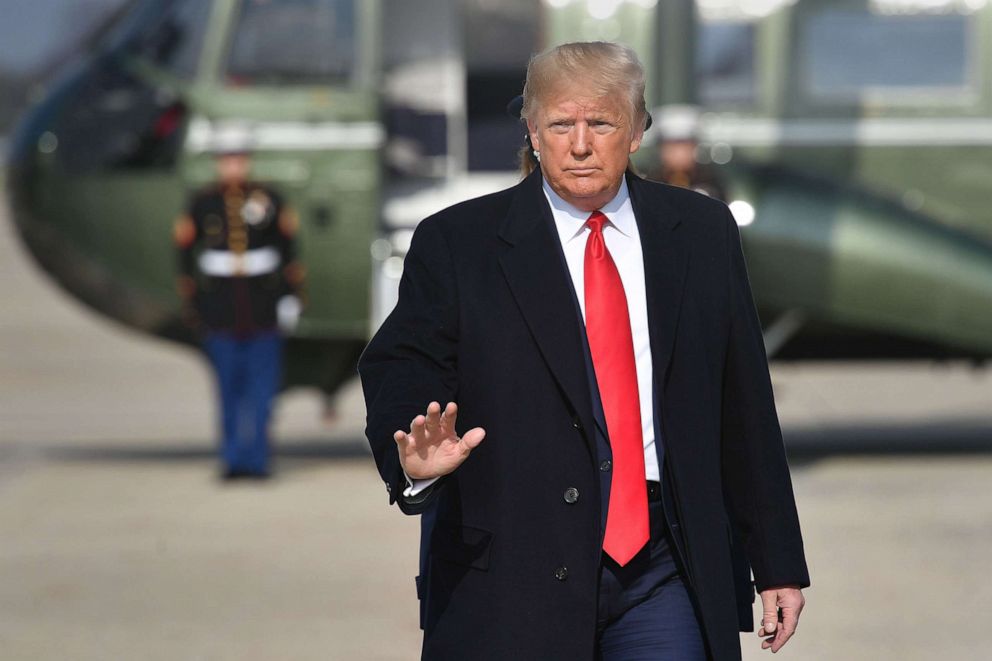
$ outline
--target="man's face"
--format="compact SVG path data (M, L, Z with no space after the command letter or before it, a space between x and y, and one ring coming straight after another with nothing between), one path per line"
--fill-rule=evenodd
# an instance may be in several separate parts
M661 142L660 153L661 159L663 166L669 169L679 171L690 171L695 169L696 165L696 160L695 155L697 144L694 140L665 140Z
M249 174L251 163L248 155L239 153L222 154L217 159L217 170L219 179L223 182L232 184L244 182Z
M528 119L528 126L533 147L540 152L540 164L544 177L553 190L567 202L582 210L591 212L603 206L615 196L627 166L629 156L639 148L643 131L634 129L629 106L622 98L585 96L578 88L564 88L539 101L536 117Z

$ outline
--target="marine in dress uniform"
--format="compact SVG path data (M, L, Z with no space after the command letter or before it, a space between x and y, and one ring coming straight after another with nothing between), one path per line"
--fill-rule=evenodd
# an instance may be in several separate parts
M712 164L700 162L697 157L699 146L699 120L697 111L691 108L682 106L672 106L662 116L659 128L660 135L657 146L658 163L655 169L649 173L648 178L672 185L690 189L722 201L726 199L726 191L718 172Z
M297 217L276 192L246 178L251 164L245 147L229 147L217 150L219 182L192 194L185 213L175 222L174 238L179 254L179 291L186 304L185 317L199 332L216 375L221 407L221 457L223 478L266 477L270 474L270 448L268 432L272 403L281 383L283 332L293 327L301 309L303 269L296 256Z

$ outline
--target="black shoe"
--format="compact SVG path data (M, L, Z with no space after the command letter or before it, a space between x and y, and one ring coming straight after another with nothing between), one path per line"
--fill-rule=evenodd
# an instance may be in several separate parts
M223 470L220 476L221 480L226 482L244 479L251 477L251 473L243 469L227 467Z
M266 481L272 477L270 470L265 469L261 470L252 470L240 468L226 468L221 474L221 480L227 482L241 480Z

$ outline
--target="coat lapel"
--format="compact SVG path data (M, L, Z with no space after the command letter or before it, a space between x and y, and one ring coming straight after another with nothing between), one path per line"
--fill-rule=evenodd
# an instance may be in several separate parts
M649 328L655 384L659 394L665 383L674 345L689 258L689 249L680 211L666 201L661 194L663 188L649 187L639 177L628 175L628 186L641 240L645 272Z
M499 259L505 278L544 359L567 400L571 409L581 422L584 438L595 457L591 398L583 355L581 336L582 330L575 307L571 282L561 255L561 247L542 188L542 179L538 169L518 185L514 200L498 234L507 246Z

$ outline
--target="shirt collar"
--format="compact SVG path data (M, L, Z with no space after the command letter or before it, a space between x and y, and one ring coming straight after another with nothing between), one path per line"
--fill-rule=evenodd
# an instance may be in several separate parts
M542 179L544 193L550 204L555 223L561 237L564 242L570 241L582 233L591 212L582 211L567 202L556 193L549 185L546 179ZM634 216L632 211L626 177L622 177L618 193L606 204L599 209L607 218L610 224L627 237L633 236L634 226Z

